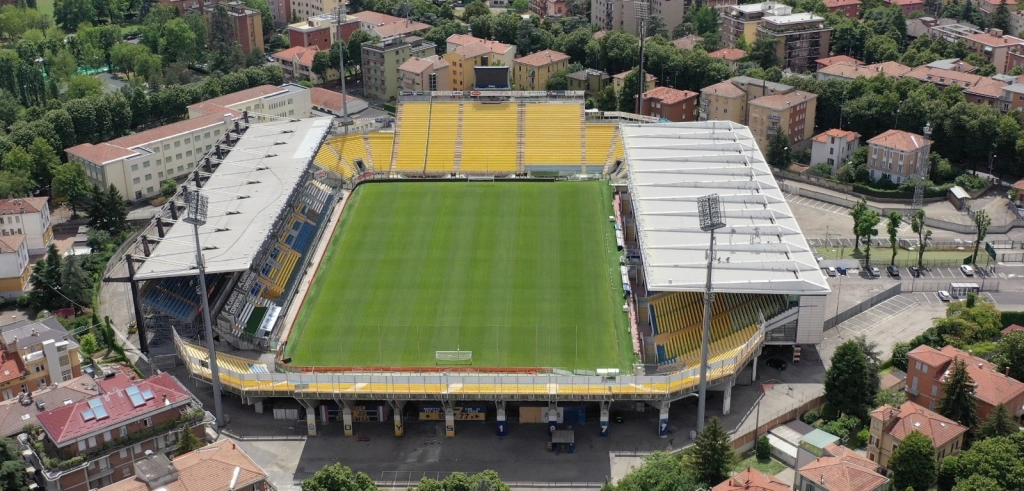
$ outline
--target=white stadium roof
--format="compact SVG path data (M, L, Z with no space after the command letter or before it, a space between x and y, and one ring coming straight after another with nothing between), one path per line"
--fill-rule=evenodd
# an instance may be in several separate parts
M697 197L714 193L720 196L724 227L716 231L716 261L713 272L713 290L717 292L781 294L827 294L830 289L773 175L747 127L727 121L626 125L621 126L629 177L629 183L648 291L702 291L704 287L709 233L700 230Z
M207 223L199 229L207 273L238 272L249 268L292 192L302 177L330 127L331 118L310 118L298 120L283 120L250 125L200 191L209 199ZM136 279L147 279L196 275L193 226L180 220L170 227L137 272Z

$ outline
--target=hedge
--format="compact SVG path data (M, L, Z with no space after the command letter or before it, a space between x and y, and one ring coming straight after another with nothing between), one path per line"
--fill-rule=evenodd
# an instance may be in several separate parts
M1002 311L1001 314L1001 322L1004 327L1014 324L1020 325L1024 326L1024 311Z

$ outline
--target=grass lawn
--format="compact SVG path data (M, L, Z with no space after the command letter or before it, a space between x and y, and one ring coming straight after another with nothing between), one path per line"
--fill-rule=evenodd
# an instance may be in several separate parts
M633 357L622 300L614 231L607 218L611 213L611 189L602 182L487 183L373 183L360 186L350 199L288 342L286 353L300 366L435 366L435 350L472 350L474 367L551 367L591 369L610 366L630 371Z
M761 472L769 476L774 475L782 471L786 468L786 465L772 458L765 461L761 461L757 459L756 455L752 454L751 455L737 463L733 468L734 472L740 472L747 469L748 467L752 467Z

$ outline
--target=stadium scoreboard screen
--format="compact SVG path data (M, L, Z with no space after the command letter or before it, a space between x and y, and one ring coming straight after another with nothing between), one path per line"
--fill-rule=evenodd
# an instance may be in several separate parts
M476 89L506 89L510 88L509 81L509 67L505 66L474 66L476 81Z

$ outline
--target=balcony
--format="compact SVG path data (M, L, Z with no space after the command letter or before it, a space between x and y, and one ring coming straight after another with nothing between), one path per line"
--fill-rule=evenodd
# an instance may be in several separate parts
M780 116L777 114L772 114L768 116L768 118L769 120L778 122L780 120Z
M775 133L779 131L780 127L779 125L769 125L765 130L769 133Z

